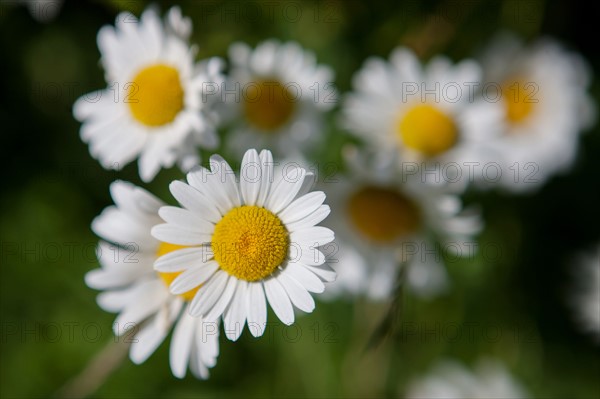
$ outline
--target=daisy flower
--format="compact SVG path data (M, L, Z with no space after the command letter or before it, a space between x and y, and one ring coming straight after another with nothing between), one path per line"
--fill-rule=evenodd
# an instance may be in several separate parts
M164 24L153 9L145 10L139 21L129 13L122 13L117 16L116 27L106 26L98 32L98 45L102 55L101 60L109 87L83 96L76 101L73 109L74 117L83 123L80 134L83 141L89 144L90 152L106 169L120 169L137 157L140 176L146 182L152 180L161 168L169 168L177 162L182 169L188 169L199 162L197 151L198 146L213 148L217 145L217 137L213 128L214 119L209 102L202 101L206 83L216 84L222 81L221 71L222 63L217 57L195 64L196 47L190 47L187 40L191 31L191 22L182 16L179 8L172 8Z
M436 364L429 374L420 379L413 382L409 387L405 396L406 398L415 399L421 398L426 399L442 398L447 399L463 399L468 398L487 399L508 398L520 399L527 398L528 394L522 386L498 360L484 358L478 361L473 372L454 360L442 360Z
M464 169L466 163L481 159L480 146L490 137L496 134L496 123L501 113L500 107L496 104L483 101L474 95L481 78L481 69L474 60L466 60L454 65L444 56L434 57L427 65L422 66L415 54L407 48L401 47L393 51L388 62L376 58L368 59L353 80L354 91L344 99L341 124L348 130L385 156L395 155L400 162L417 163L424 172L433 164L444 166L452 162ZM454 186L463 188L468 181L469 174L462 171ZM422 172L420 177L432 183L440 183L443 179L430 179L429 174Z
M122 181L115 181L109 189L116 205L108 207L92 222L92 230L103 239L96 250L102 268L89 271L85 277L86 284L92 288L104 291L97 298L98 305L106 311L119 313L113 325L115 334L119 336L134 328L139 328L134 337L129 354L132 361L137 364L144 362L162 342L174 325L170 349L170 363L173 374L180 379L185 376L188 365L195 376L202 379L208 378L208 368L215 366L219 350L217 324L205 322L202 318L192 318L187 311L189 300L195 295L195 289L175 296L169 292L168 285L177 277L178 273L157 273L153 268L153 263L158 257L175 250L179 247L159 241L151 236L150 231L153 226L162 222L158 214L159 209L164 203L143 189Z
M600 245L598 245L595 251L582 258L578 263L574 269L573 277L575 281L571 289L570 305L580 326L581 330L590 333L595 339L597 343L600 343Z
M260 154L252 149L244 154L238 183L234 172L224 159L216 155L210 158L210 170L198 167L187 174L187 183L175 180L170 186L171 192L182 207L165 206L158 213L167 223L156 226L152 229L153 236L161 241L189 247L166 254L154 262L158 272L181 273L169 286L173 294L197 290L189 309L192 316L202 316L209 321L216 321L222 316L227 337L232 340L239 338L246 322L251 333L257 338L265 332L268 302L280 321L290 326L294 321L293 305L304 312L311 312L316 305L309 292L320 293L324 291L324 283L335 279L335 272L325 264L324 255L316 248L334 241L334 233L326 227L317 226L330 212L329 206L323 204L326 195L322 192L309 192L314 175L295 165L279 169L282 173L274 174L272 153L264 149Z
M294 151L304 150L320 141L319 133L323 131L323 114L334 106L336 101L336 92L333 86L333 72L331 68L317 64L315 56L312 52L304 50L295 42L281 43L275 40L270 40L260 43L253 51L248 45L241 43L233 43L228 51L231 64L230 77L226 85L227 89L222 92L232 118L239 122L232 126L231 138L227 141L233 151L241 155L248 147L272 148L278 156L292 156Z
M586 92L590 82L590 73L583 59L577 54L567 51L554 41L547 39L525 46L513 36L503 35L494 40L483 58L485 77L484 94L491 101L496 101L502 106L503 116L500 121L501 133L488 143L499 159L503 173L497 184L509 190L517 192L537 188L555 173L567 170L575 160L579 133L594 122L594 104Z
M344 153L348 167L348 176L339 176L328 188L333 210L329 223L331 228L338 232L336 252L331 256L337 259L339 267L331 261L339 276L336 283L328 292L329 297L344 294L365 295L372 300L385 300L393 293L401 267L406 267L406 282L413 293L423 297L432 297L444 291L449 284L441 253L447 250L455 258L461 256L472 256L474 251L474 236L483 227L478 213L473 209L463 210L460 199L456 195L445 193L434 187L404 178L398 174L392 159L387 160L365 153L359 153L355 147L346 147Z

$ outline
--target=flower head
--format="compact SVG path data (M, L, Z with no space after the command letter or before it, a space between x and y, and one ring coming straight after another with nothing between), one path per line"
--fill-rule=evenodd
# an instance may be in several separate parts
M187 247L166 254L156 261L155 268L160 272L181 272L170 285L171 293L180 294L193 289L197 290L191 303L190 312L193 316L201 316L210 321L223 317L226 335L234 341L239 337L247 321L251 334L261 336L265 330L268 302L280 320L289 325L294 321L293 306L310 313L316 305L309 292L321 293L325 288L323 282L333 281L335 274L325 263L325 257L317 248L334 240L334 232L324 227L317 226L330 212L329 206L323 204L326 195L322 192L310 192L313 175L302 168L292 165L275 169L271 152L248 150L243 157L238 183L234 172L224 159L215 155L210 160L210 169L198 167L187 174L187 183L176 181L170 185L171 192L182 207L163 206L158 213L167 223L156 226L152 229L153 236L160 241Z

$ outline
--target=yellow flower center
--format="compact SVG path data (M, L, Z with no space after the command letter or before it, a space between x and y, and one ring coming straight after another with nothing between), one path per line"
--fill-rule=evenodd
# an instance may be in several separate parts
M157 258L162 256L166 254L187 247L163 242L159 246L157 253ZM166 285L168 288L174 279L183 272L174 272L172 273L156 272ZM191 301L194 297L201 285L191 290L180 295L183 299L187 301Z
M526 119L532 112L534 108L534 104L538 102L535 96L537 89L536 85L532 82L527 83L521 80L508 80L502 87L502 94L506 108L506 118L510 123L517 124Z
M421 217L418 206L410 199L397 190L371 186L362 188L356 192L350 197L347 208L352 222L359 231L367 238L380 243L386 243L416 231L421 223Z
M161 126L172 122L183 108L184 104L184 91L181 85L179 73L175 68L162 64L158 64L142 69L135 77L129 85L127 98L125 100L129 105L131 112L136 120L145 125L153 127Z
M269 276L286 259L289 248L289 235L281 220L267 209L255 206L241 206L231 210L216 224L211 243L215 259L223 270L237 278L248 281L257 281Z
M458 139L458 130L454 122L451 118L434 106L426 104L420 104L413 107L400 119L397 132L401 140L407 147L420 152L428 156L436 156L446 151L455 145Z
M278 81L274 80L260 80L247 85L243 98L244 104L244 114L249 123L261 130L267 132L272 132L285 125L290 119L296 108L296 98L291 92Z

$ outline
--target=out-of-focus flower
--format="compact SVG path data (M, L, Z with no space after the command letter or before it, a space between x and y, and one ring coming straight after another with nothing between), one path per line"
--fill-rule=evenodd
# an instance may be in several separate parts
M475 95L481 80L481 69L474 60L466 60L454 65L444 56L437 56L423 66L412 51L406 48L397 48L392 52L389 62L375 58L369 59L355 76L353 82L354 91L347 96L344 102L342 124L347 129L383 155L395 155L400 163L416 163L422 169L428 169L432 163L443 166L453 163L460 168L461 176L455 179L453 186L462 190L469 179L468 173L462 173L466 163L482 161L481 145L498 133L497 122L501 116L501 109L498 104L486 102ZM429 183L449 182L442 179L427 179Z
M48 23L56 19L60 12L62 8L64 0L21 0L21 3L24 3L28 8L31 16L36 20L43 23ZM12 2L6 2L10 4Z
M322 192L309 192L313 182L313 175L304 169L293 165L278 175L274 175L272 152L264 149L260 154L254 149L247 151L243 158L238 183L234 172L225 160L216 155L210 158L211 170L199 167L187 174L187 184L176 180L170 185L171 192L182 207L162 207L158 213L168 223L155 226L152 230L153 236L161 241L190 247L168 253L156 261L155 268L160 272L182 272L170 285L171 293L180 294L193 289L198 290L190 306L190 313L210 321L218 320L222 316L227 337L232 340L238 340L247 321L250 332L257 338L265 332L267 313L267 300L279 319L288 326L295 321L293 306L310 313L316 305L309 292L320 293L325 290L324 281L333 281L336 273L325 264L325 256L316 248L334 241L334 231L316 225L328 216L331 208L323 203L326 195Z
M463 210L460 199L455 195L444 192L440 189L404 177L399 174L392 161L382 161L381 157L359 152L353 147L346 147L345 155L349 168L348 177L336 176L336 181L327 185L333 208L332 215L328 222L337 233L335 253L331 253L332 258L331 263L338 273L338 280L326 294L330 296L343 293L364 294L372 300L387 299L394 288L401 267L407 267L406 276L409 289L419 295L426 297L436 296L447 288L448 280L442 257L444 251L452 252L452 256L472 256L475 249L474 235L483 228L479 213L474 209Z
M600 245L598 245L595 251L582 258L573 270L573 277L575 281L571 289L570 304L580 325L581 330L591 334L599 345L600 343Z
M547 39L542 39L526 47L516 38L507 34L496 37L482 58L485 80L482 95L490 101L497 101L502 107L504 116L500 122L502 133L489 141L489 146L502 167L502 177L496 183L509 190L517 192L537 188L555 173L568 170L574 161L578 146L579 132L592 124L595 118L593 102L586 92L590 82L590 73L584 60L577 54L567 51L554 41Z
M219 87L223 78L221 74L222 64L220 59L214 58L195 64L194 59L197 50L186 42L192 28L189 19L182 18L179 8L172 8L164 25L153 9L145 10L139 21L130 13L122 13L117 16L116 27L104 26L98 34L98 43L102 56L108 88L85 95L78 99L73 108L74 116L82 122L81 137L84 142L89 143L91 155L99 160L105 168L118 170L139 156L139 174L144 181L151 181L161 168L169 168L177 162L182 169L188 170L199 162L197 147L215 148L218 140L213 126L215 117L211 112L208 96L203 95L209 84L213 87Z
M254 50L244 43L235 43L230 46L231 73L222 94L230 114L235 120L227 143L233 151L241 155L250 147L271 148L277 156L294 156L296 152L306 150L322 140L323 114L335 105L337 93L333 86L333 72L331 68L317 64L315 55L294 42L281 43L275 40L269 40L259 44Z
M492 399L527 398L528 395L521 384L517 382L500 362L490 359L479 359L474 371L469 370L459 363L452 360L444 360L437 363L429 374L421 379L413 382L408 388L405 397L411 399L432 399L436 398L453 399Z
M164 203L146 191L129 183L118 181L112 184L110 188L115 205L107 208L92 223L92 230L104 240L99 243L97 253L102 268L88 272L85 278L86 284L92 288L105 291L98 296L97 301L100 307L107 311L119 314L113 325L115 335L122 335L132 328L138 328L129 353L132 361L137 364L144 362L164 340L174 324L175 325L170 348L170 363L173 374L179 378L184 378L188 365L196 377L206 379L209 375L208 369L216 364L219 351L218 338L218 324L205 322L202 318L193 318L187 313L188 302L195 295L195 290L176 295L169 294L168 285L179 273L157 273L153 267L154 261L160 256L180 248L174 245L159 242L151 236L150 231L153 226L162 222L158 214L159 209Z

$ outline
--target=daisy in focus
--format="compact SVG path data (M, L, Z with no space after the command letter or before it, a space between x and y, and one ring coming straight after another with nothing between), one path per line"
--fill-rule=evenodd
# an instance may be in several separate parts
M267 302L281 321L287 325L294 323L294 306L305 312L311 312L316 305L310 293L322 293L325 288L324 282L335 280L335 272L325 264L325 257L318 247L332 242L335 234L328 228L316 226L330 214L329 206L323 204L326 195L322 192L310 192L314 175L295 164L275 169L271 152L265 149L260 154L254 149L247 151L243 157L238 183L235 173L224 159L214 154L210 160L210 170L199 166L187 174L187 183L175 180L170 186L171 193L182 207L164 206L158 212L167 223L154 226L151 234L160 241L187 247L166 254L155 261L155 269L162 273L181 273L170 285L171 292L176 295L197 289L189 309L191 316L201 316L208 321L223 319L226 336L232 340L238 340L246 323L253 336L262 336L267 323Z
M502 177L497 184L510 191L519 192L538 188L554 174L569 169L575 159L580 132L591 125L595 119L593 102L587 93L591 77L585 61L577 54L567 51L557 43L547 39L525 46L514 36L504 35L498 37L490 46L483 58L487 97L498 102L503 107L503 117L500 122L501 134L489 141L489 146L499 160L503 170Z
M92 222L92 230L103 239L99 244L97 254L102 268L88 272L84 280L89 287L104 291L97 298L98 305L106 311L119 313L113 325L115 335L121 336L133 328L140 328L135 334L129 353L131 360L137 364L143 363L163 341L174 325L170 348L170 363L173 374L179 378L184 378L188 366L197 378L206 379L209 375L208 369L215 365L219 352L217 323L207 323L201 318L192 318L187 311L189 301L195 294L195 289L175 296L169 292L168 285L177 277L178 273L157 273L153 267L154 261L159 257L180 247L158 241L151 236L150 231L153 226L162 222L158 214L159 209L165 203L143 189L122 181L115 181L110 188L115 205L107 208Z
M259 44L254 50L244 43L235 43L230 46L229 53L231 71L226 90L222 90L223 98L228 106L229 112L236 122L228 139L228 143L233 151L241 156L248 147L271 148L278 157L295 156L294 152L301 152L320 142L322 138L317 135L322 132L324 114L336 104L337 94L333 86L334 73L331 68L317 64L315 55L311 52L303 49L295 42L281 43L275 40L269 40Z
M475 240L474 236L483 228L479 213L473 209L463 209L460 199L456 195L445 193L436 188L399 175L391 159L386 161L374 154L360 153L353 147L346 147L344 153L348 168L348 176L339 178L328 186L333 211L328 223L337 233L335 253L331 255L339 262L332 264L339 274L338 280L328 291L327 296L347 295L365 295L372 300L384 300L389 298L396 286L401 269L405 268L406 282L410 291L422 297L433 297L443 292L449 284L442 254L445 250L455 257L473 256Z
M497 133L497 122L501 116L501 109L497 104L485 102L474 95L481 78L481 69L474 60L466 60L454 65L446 57L436 56L423 66L414 53L407 48L401 47L393 51L388 62L376 58L368 59L353 80L354 91L347 96L343 104L341 125L384 156L396 155L399 163L416 163L423 171L433 164L443 166L454 162L462 169L465 162L477 162L482 156L480 149L482 144ZM460 191L469 182L468 173L461 172L460 176L452 176L454 186ZM423 180L434 184L449 183L443 179L429 179L428 174L421 173Z
M530 397L522 386L498 360L484 358L478 361L473 371L466 368L458 362L450 360L439 361L433 368L429 374L421 379L413 382L409 387L405 395L406 399L433 399L437 398L454 399L474 398L483 399L495 399L499 398L510 399L522 399Z
M73 106L74 117L83 123L80 133L82 140L88 143L91 155L100 161L104 168L118 170L138 157L139 176L147 182L152 180L161 168L170 168L177 162L182 170L188 170L199 161L197 150L199 146L211 149L219 143L214 128L215 117L209 102L202 100L206 84L218 85L224 79L221 75L222 63L217 57L198 63L193 62L197 49L187 44L191 31L191 20L183 17L179 8L175 7L170 10L164 24L153 9L145 10L139 21L129 13L120 13L116 19L116 27L106 26L98 32L98 43L108 88L81 96Z
M590 334L595 339L596 343L600 344L600 245L598 245L594 251L581 259L573 270L573 276L575 283L571 289L570 305L579 324L581 330Z

